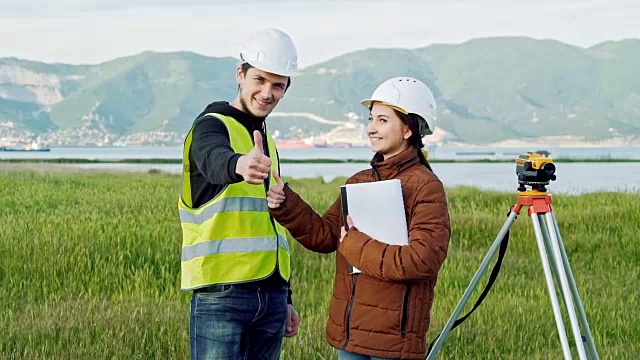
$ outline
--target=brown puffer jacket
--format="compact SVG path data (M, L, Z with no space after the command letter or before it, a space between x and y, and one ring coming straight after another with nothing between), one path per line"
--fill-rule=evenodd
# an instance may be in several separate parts
M357 173L348 179L347 183L369 182L396 178L401 180L408 224L410 242L408 246L389 245L378 241L357 230L357 223L348 232L343 242L339 242L342 221L340 196L325 214L321 217L292 190L285 185L286 199L279 208L270 210L275 219L289 230L292 236L305 247L316 252L328 253L336 251L336 273L326 329L328 343L334 347L361 354L385 358L424 359L426 351L426 333L429 326L431 309L438 272L446 256L450 237L450 223L446 195L439 179L420 162L416 149L411 148L384 161L378 154L372 159L372 168ZM349 263L361 270L361 274L353 275L349 274Z

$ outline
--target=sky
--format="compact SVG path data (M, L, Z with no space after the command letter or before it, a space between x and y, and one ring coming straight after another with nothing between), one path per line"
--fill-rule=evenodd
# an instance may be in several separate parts
M462 0L446 1L404 0L387 1L377 0L307 0L297 1L275 0L242 0L230 1L208 0L20 0L0 0L0 57L13 57L50 63L95 64L146 51L190 51L212 57L237 56L237 48L248 34L266 27L277 27L289 33L297 45L300 66L309 66L349 52L370 48L418 48L434 44L457 44L476 38L499 36L526 36L538 39L552 39L580 47L589 47L604 41L640 38L640 0Z

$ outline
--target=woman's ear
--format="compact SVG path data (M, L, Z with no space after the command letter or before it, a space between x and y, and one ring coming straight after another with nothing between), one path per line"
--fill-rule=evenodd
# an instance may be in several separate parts
M412 136L412 132L408 126L404 125L403 128L404 128L404 132L403 137L406 141L408 139Z

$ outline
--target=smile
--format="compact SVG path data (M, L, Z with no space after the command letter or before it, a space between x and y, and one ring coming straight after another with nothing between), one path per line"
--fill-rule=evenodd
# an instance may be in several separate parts
M270 105L272 103L269 101L262 101L255 98L254 99L258 104L260 106L265 107Z

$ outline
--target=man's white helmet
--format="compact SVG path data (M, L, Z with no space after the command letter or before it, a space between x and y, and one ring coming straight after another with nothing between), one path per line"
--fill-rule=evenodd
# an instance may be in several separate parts
M281 30L270 28L259 31L252 35L241 49L240 54L241 60L263 71L283 76L292 76L296 74L298 69L297 50L291 38Z
M435 98L429 87L419 80L409 77L396 77L385 81L376 88L370 99L361 100L361 104L369 109L376 101L393 107L406 114L412 113L418 115L422 121L419 121L419 132L421 137L432 134L437 120L436 114L437 110Z

